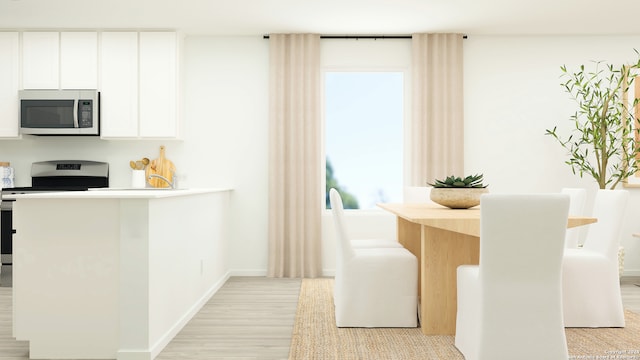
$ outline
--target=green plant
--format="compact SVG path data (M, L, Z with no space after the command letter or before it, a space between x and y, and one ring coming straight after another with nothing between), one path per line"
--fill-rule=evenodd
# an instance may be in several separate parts
M325 192L326 204L326 210L331 208L329 196L329 192L331 188L335 188L338 191L342 198L343 204L344 209L359 209L359 204L357 198L341 186L339 185L338 181L335 177L333 167L328 157L326 159L326 188Z
M483 185L483 174L477 174L475 175L470 175L463 178L461 177L450 176L443 180L436 179L433 184L429 183L427 184L436 188L485 188L489 185Z
M570 165L574 174L578 173L582 177L584 173L591 175L596 181L601 189L614 188L622 181L637 171L636 153L640 150L635 135L637 131L635 118L632 110L638 102L637 98L630 103L626 99L628 90L640 68L640 58L637 63L616 68L610 64L603 66L602 62L595 62L595 70L587 71L582 64L577 72L569 72L565 66L561 66L562 78L567 78L561 85L578 104L578 110L569 118L574 124L572 132L567 138L560 137L555 127L551 130L547 129L546 134L554 137L568 152L569 158L565 163Z

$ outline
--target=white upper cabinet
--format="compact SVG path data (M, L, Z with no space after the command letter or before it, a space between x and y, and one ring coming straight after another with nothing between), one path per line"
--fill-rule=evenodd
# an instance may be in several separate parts
M179 48L178 33L169 31L92 31L27 31L23 32L0 32L0 137L17 137L19 129L18 118L19 112L18 89L98 89L100 93L100 115L101 137L108 139L174 139L180 137L178 90Z
M177 108L177 45L177 34L173 32L140 32L139 37L139 66L140 72L139 77L140 91L139 95L140 117L140 137L178 137Z
M97 32L23 32L23 51L23 89L97 89L98 53Z
M97 89L98 83L98 36L96 32L62 32L60 35L60 89Z
M22 35L22 65L23 89L59 89L59 32L24 32Z
M0 119L0 137L19 137L19 102L18 98L19 82L19 32L0 32L0 80Z
M101 138L133 138L142 139L175 138L179 137L179 120L177 108L178 41L176 32L102 32L100 41L101 117Z
M101 136L119 138L138 137L138 32L103 32L101 36L100 71L101 84L100 88L101 114Z

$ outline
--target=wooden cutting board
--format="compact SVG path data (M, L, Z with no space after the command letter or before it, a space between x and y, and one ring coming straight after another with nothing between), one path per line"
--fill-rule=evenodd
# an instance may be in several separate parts
M171 186L162 179L156 178L149 179L149 175L156 174L162 176L166 178L171 182L175 181L173 179L175 172L175 166L172 161L168 160L165 155L165 146L160 146L160 154L158 158L150 161L149 165L146 168L146 177L150 186L156 188L167 188Z

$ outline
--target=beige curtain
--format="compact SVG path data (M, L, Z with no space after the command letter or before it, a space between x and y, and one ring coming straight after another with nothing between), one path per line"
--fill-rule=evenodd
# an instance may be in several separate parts
M463 176L464 166L463 81L463 34L412 34L412 118L411 123L410 186L426 186L426 182L432 183L436 178L440 179L450 175Z
M273 34L269 36L270 66L269 163L269 236L268 277L316 277L321 275L321 211L322 207L321 178L320 76L319 35L311 34Z

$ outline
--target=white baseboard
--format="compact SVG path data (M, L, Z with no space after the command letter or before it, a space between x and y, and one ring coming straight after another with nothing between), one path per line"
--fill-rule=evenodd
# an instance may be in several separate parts
M182 329L202 308L211 298L225 283L231 275L229 271L221 276L191 307L160 339L150 347L149 351L131 350L133 351L123 350L118 351L117 358L119 360L151 360L158 356L160 353Z
M267 276L267 271L263 269L256 269L252 270L242 269L229 270L229 276L249 277L252 276ZM623 276L640 276L640 269L625 269L623 272ZM327 277L331 277L335 276L335 269L322 269L322 276Z
M258 276L267 276L267 270L254 270L238 269L229 271L231 276L245 277ZM335 276L335 269L322 269L322 277L331 277Z
M152 360L151 353L150 351L134 351L124 350L120 350L117 352L116 359L119 360Z
M335 269L323 269L322 274L323 277L335 277Z
M624 269L622 277L623 276L640 276L640 269Z
M252 269L254 270L247 269L236 269L234 270L229 270L230 276L248 277L255 276L267 276L267 270L265 269Z

